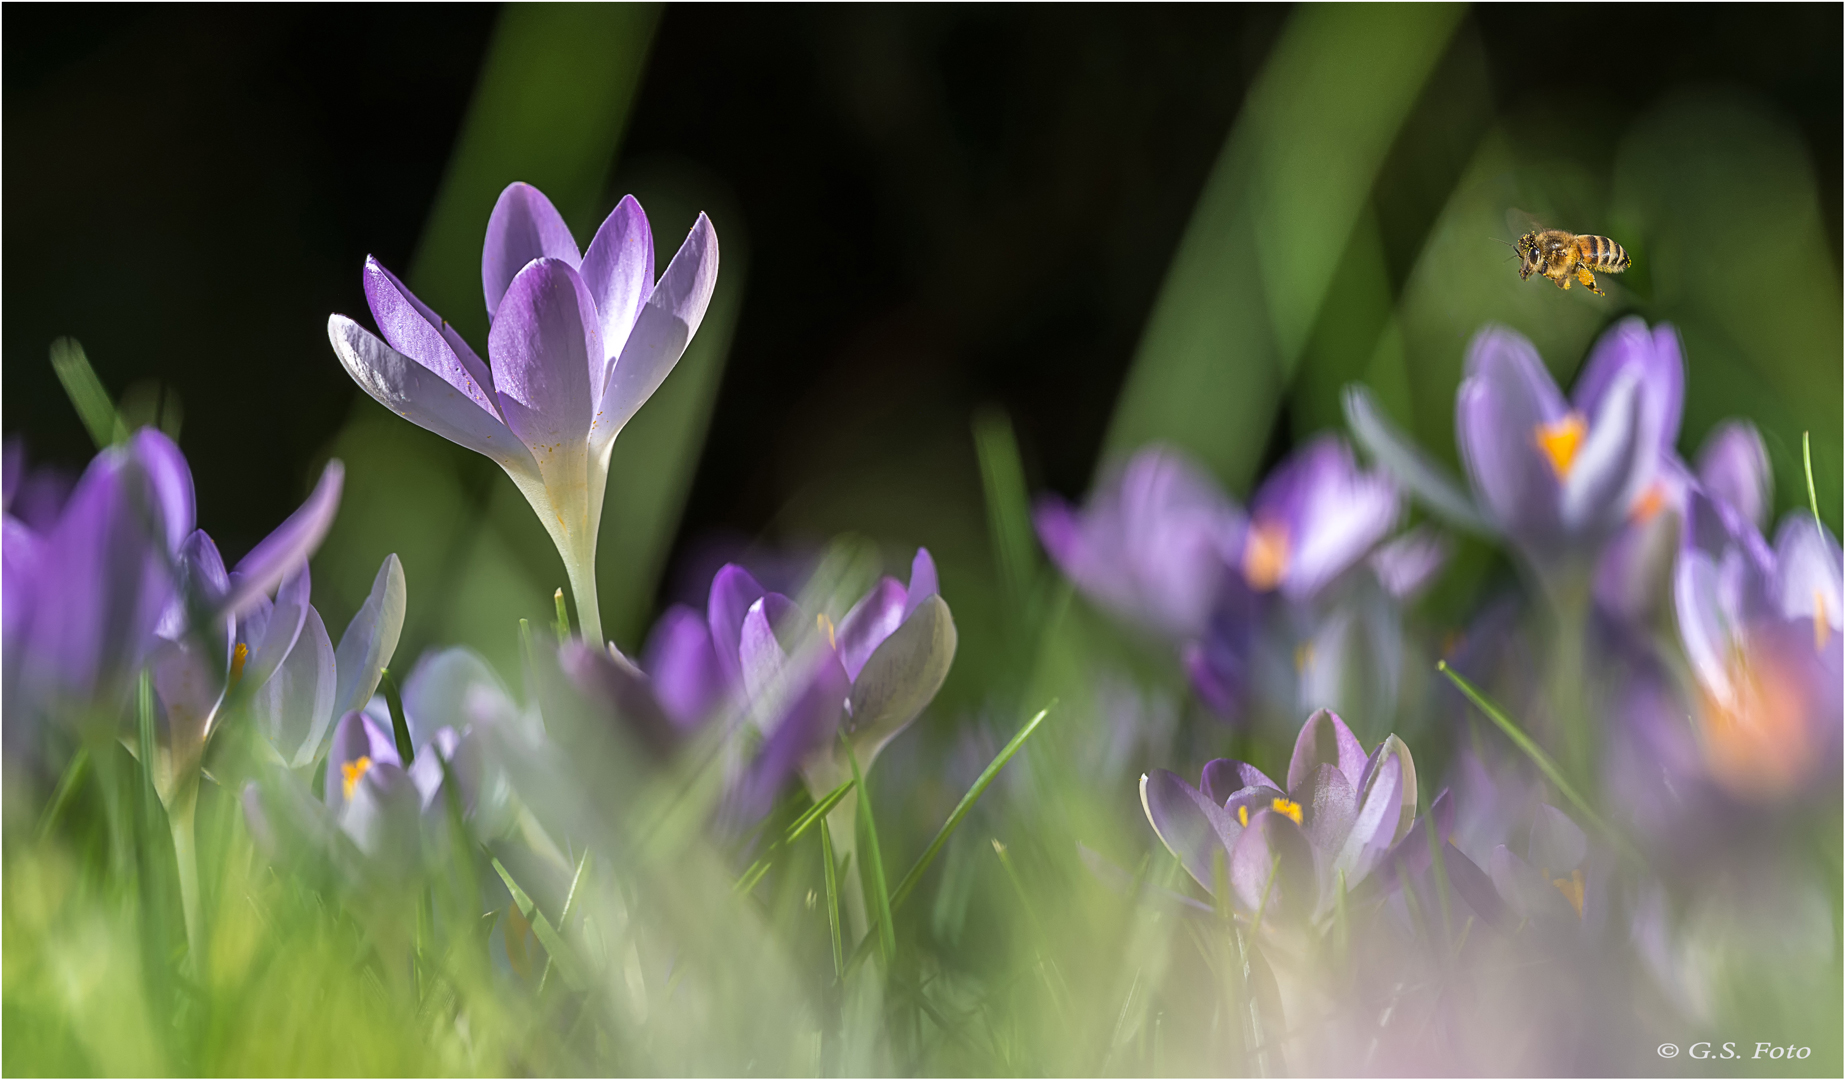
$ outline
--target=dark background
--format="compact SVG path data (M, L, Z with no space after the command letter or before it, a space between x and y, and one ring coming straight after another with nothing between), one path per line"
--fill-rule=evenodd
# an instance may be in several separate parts
M1190 209L1287 10L1256 7L694 7L665 9L618 161L688 159L730 187L748 230L752 266L724 382L679 534L681 546L716 529L755 536L825 463L878 440L923 439L928 417L960 423L978 403L1000 402L1016 419L1031 483L1075 494L1086 486L1121 379ZM325 345L326 314L362 311L359 266L368 252L397 268L409 265L497 19L496 7L150 7L11 4L4 10L4 433L24 437L33 459L79 468L92 448L45 360L54 336L77 336L112 393L154 376L178 390L205 524L233 558L294 507L359 394ZM1840 6L1492 7L1471 11L1450 53L1486 56L1491 102L1454 100L1470 83L1436 72L1400 137L1374 192L1389 265L1399 287L1466 158L1422 149L1468 142L1418 134L1512 114L1562 129L1589 162L1612 155L1617 135L1649 104L1687 83L1743 86L1798 125L1817 173L1835 266L1840 249ZM1283 419L1270 456L1301 437Z

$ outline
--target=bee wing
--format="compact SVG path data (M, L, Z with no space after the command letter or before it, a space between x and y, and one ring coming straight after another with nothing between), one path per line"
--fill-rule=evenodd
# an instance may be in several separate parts
M1515 208L1509 208L1506 213L1507 226L1515 237L1524 235L1528 233L1541 232L1545 228L1535 216L1521 209Z

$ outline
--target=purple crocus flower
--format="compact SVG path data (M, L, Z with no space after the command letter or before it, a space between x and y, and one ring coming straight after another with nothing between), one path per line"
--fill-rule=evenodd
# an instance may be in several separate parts
M1337 715L1322 709L1308 718L1297 738L1285 789L1252 765L1221 758L1206 765L1197 788L1163 769L1141 777L1142 806L1157 835L1199 884L1213 893L1218 873L1224 874L1236 905L1245 912L1263 911L1267 919L1303 921L1321 916L1337 899L1339 892L1357 887L1408 833L1415 819L1416 785L1414 762L1406 746L1393 735L1367 756L1357 738Z
M1507 328L1488 326L1471 343L1456 400L1457 443L1472 490L1471 496L1391 426L1363 388L1348 390L1345 408L1354 433L1383 466L1428 507L1462 529L1506 536L1532 562L1546 569L1595 553L1634 513L1662 496L1653 488L1677 438L1683 399L1684 372L1677 332L1664 323L1650 331L1638 317L1616 323L1598 340L1570 399L1565 399L1529 341Z
M1774 800L1802 788L1827 761L1835 761L1841 726L1841 686L1842 559L1838 542L1807 514L1789 514L1778 531L1773 549L1732 507L1698 492L1692 496L1689 525L1675 576L1675 600L1681 639L1704 700L1699 713L1706 763L1714 779L1736 798Z
M1204 474L1176 451L1154 447L1140 450L1120 469L1103 481L1080 512L1052 495L1041 500L1034 514L1038 535L1054 562L1084 593L1118 616L1180 642L1195 638L1204 630L1245 525L1245 514Z
M411 421L498 463L530 503L563 557L585 636L599 645L601 633L594 579L594 556L613 439L668 375L702 321L715 285L719 256L716 234L703 213L657 282L649 221L632 196L623 197L582 255L561 217L539 190L518 182L503 190L487 226L481 275L492 328L487 341L490 369L455 331L376 260L367 258L364 289L383 341L342 315L330 316L329 335L336 353L354 380L380 403Z
M125 444L98 453L48 531L41 535L8 516L6 652L20 661L18 697L9 689L9 724L52 712L94 717L99 734L113 737L133 674L151 664L169 768L158 768L163 798L192 774L225 689L253 655L265 679L291 648L300 628L277 625L273 641L267 631L268 594L280 585L286 605L300 598L288 585L324 535L337 507L343 472L340 462L330 462L309 499L228 573L208 535L193 529L194 499L190 468L172 441L154 429L142 429ZM264 617L264 633L240 642L233 630L240 618Z
M952 615L939 593L934 562L925 548L917 550L908 585L886 575L835 624L823 615L808 616L787 596L767 590L743 568L729 563L714 577L704 615L682 606L670 609L655 628L639 666L612 650L567 643L561 658L564 669L579 688L609 705L655 746L668 747L729 712L737 713L761 735L761 743L733 783L732 805L739 817L759 816L787 776L799 769L818 798L851 774L832 740L843 731L862 768L935 697L951 664L957 641Z

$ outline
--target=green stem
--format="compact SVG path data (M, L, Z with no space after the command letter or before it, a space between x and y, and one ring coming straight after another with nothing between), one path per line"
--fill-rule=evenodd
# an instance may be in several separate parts
M192 966L196 973L203 944L199 919L199 894L195 820L196 816L197 782L185 784L168 808L168 818L177 865L183 915Z
M566 559L566 568L573 599L576 605L580 632L586 643L598 649L604 644L597 597L593 545L586 558Z

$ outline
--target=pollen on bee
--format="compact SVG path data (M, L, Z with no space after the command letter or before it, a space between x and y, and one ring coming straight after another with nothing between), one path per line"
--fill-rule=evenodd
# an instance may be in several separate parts
M1556 422L1538 425L1535 434L1536 444L1544 452L1559 480L1567 480L1576 458L1587 433L1586 419L1579 413L1572 412Z
M341 764L342 784L343 795L346 799L350 800L356 786L373 765L372 759L368 756L362 756L354 760Z

